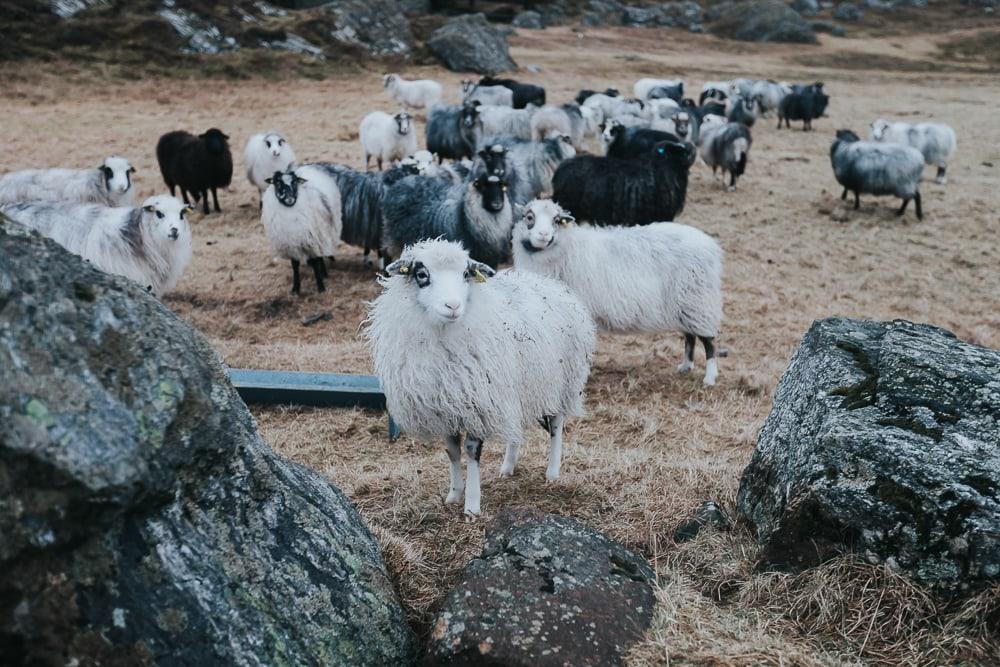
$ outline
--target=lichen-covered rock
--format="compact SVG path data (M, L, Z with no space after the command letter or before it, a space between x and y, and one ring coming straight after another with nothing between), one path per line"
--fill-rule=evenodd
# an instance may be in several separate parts
M0 654L3 665L145 665L405 664L414 660L414 645L373 537L347 498L316 473L279 457L260 439L250 415L206 341L160 303L127 280L100 272L50 241L0 219Z
M427 657L427 664L468 665L503 665L511 667L617 665L630 644L641 638L651 619L655 599L652 586L656 576L646 561L606 536L572 520L532 510L510 510L501 514L487 529L483 554L466 567L458 584L450 592L433 625Z
M663 17L663 13L661 9L655 6L649 7L637 7L631 6L626 7L622 15L622 24L628 26L655 26Z
M659 25L675 28L682 28L694 32L702 32L704 16L699 4L691 0L676 2L668 2L660 5L660 16L657 21Z
M862 12L855 4L848 2L843 2L839 4L834 12L834 18L841 21L859 21L862 17Z
M517 65L510 56L506 36L488 22L482 13L464 15L453 18L432 33L426 45L443 65L452 71L473 72L490 75L505 71L516 69Z
M722 37L744 41L769 42L813 43L817 42L815 34L810 25L794 10L779 0L749 0L751 1L716 6L712 8L708 18L713 21L709 28L710 32Z
M793 0L790 5L793 9L803 16L816 16L821 10L818 0Z
M221 28L207 19L187 9L170 6L163 8L156 12L158 16L165 19L186 44L182 51L191 54L214 54L224 51L239 50L239 45L234 37L224 34Z
M765 560L776 564L809 565L850 548L877 562L884 562L941 591L950 593L1000 580L1000 352L959 341L951 333L935 327L902 321L874 322L832 318L815 322L803 339L778 387L772 411L762 430L751 461L743 473L737 501L741 515L756 527Z
M414 40L409 22L396 0L336 0L325 5L325 11L334 16L336 24L330 34L334 40L347 44L360 47L373 56L382 56L409 57L412 52Z
M539 30L545 27L542 17L538 12L529 10L518 13L511 22L513 26L518 28Z

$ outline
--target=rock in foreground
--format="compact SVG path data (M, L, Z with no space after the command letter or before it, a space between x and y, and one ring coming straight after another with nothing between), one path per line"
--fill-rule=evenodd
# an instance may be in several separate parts
M0 219L0 663L8 665L175 664L179 665L404 664L414 659L414 645L373 538L347 498L316 473L276 456L260 439L252 419L205 340L154 299L124 279L101 273L52 243Z
M884 561L942 592L956 592L1000 580L1000 352L962 342L943 329L901 321L885 323L833 318L816 322L807 333L781 381L774 402L740 486L738 504L741 515L755 525L767 560L776 564L811 565L848 548L856 550L874 562Z
M489 75L516 69L517 65L510 56L505 34L490 24L482 13L459 16L450 20L433 33L427 43L428 47L445 67L453 71L464 72L473 72Z
M427 658L427 664L531 666L566 665L619 665L628 646L642 637L652 618L655 574L645 560L604 535L572 520L531 510L506 510L488 527L483 554L467 566L460 581L449 594L433 626Z
M715 18L709 28L711 33L722 37L744 41L767 42L814 43L818 40L811 26L797 12L780 0L752 0L725 6L721 5L714 11Z

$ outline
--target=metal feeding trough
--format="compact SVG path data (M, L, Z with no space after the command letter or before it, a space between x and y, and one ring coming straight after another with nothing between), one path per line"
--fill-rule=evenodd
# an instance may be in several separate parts
M230 380L244 401L249 404L268 405L282 404L287 405L302 405L320 407L359 407L368 409L385 410L386 402L377 377L365 375L280 371L245 369L228 369ZM389 438L394 441L400 434L400 430L389 415L388 424Z

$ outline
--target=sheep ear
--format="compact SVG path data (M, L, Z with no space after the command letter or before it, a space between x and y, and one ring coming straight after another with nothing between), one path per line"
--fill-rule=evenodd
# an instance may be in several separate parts
M386 273L389 275L409 275L412 265L411 261L400 259L389 264L385 269Z
M487 278L493 277L496 273L494 269L486 264L477 261L471 260L468 263L468 269L474 280L479 283L486 282Z
M484 159L485 160L488 156L489 155L486 149L484 149L486 148L482 149L478 152L478 156Z
M135 168L130 166L128 173L132 174L136 173L136 169Z
M295 182L299 184L308 182L308 180L304 178L297 176L295 176Z
M576 222L574 217L570 214L565 212L557 217L556 221L563 226L567 226Z

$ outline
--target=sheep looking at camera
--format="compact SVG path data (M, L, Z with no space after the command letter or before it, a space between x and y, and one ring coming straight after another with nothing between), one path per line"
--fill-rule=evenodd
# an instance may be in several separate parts
M535 272L562 281L581 299L602 329L621 332L655 332L677 329L685 334L685 355L678 369L684 373L692 369L696 336L702 343L706 356L706 371L703 382L705 386L715 385L718 373L714 344L722 318L722 251L715 240L695 228L668 222L658 222L640 227L601 228L577 225L572 217L554 201L534 200L528 204L513 230L513 256L515 269Z
M778 108L778 129L781 129L782 121L784 121L786 127L790 128L790 120L803 120L803 131L808 131L812 129L812 120L820 118L824 114L829 102L829 96L824 93L822 81L808 86L793 86L793 91L782 98Z
M284 171L295 162L296 158L294 151L283 134L274 131L252 135L247 141L244 153L244 162L248 181L262 194L268 187L267 179L273 176L276 171Z
M110 155L95 169L35 169L12 172L0 179L0 203L9 203L25 201L57 201L67 203L96 203L111 207L131 206L134 192L130 176L136 171L125 158Z
M192 238L186 215L191 207L166 194L149 197L138 207L107 207L102 205L36 201L1 205L0 212L16 222L35 230L107 273L124 276L156 295L162 295L175 287L190 261L192 253Z
M426 149L437 156L438 160L470 158L475 154L483 129L478 105L469 104L465 105L436 105L428 113L426 129Z
M417 80L407 81L396 73L383 75L383 87L390 98L405 109L412 108L425 108L429 109L433 106L440 103L443 95L442 87L438 82L431 80Z
M939 185L947 182L946 172L948 163L954 156L956 149L956 138L954 130L946 124L930 122L914 124L899 122L891 122L880 118L871 123L871 140L875 142L908 145L921 152L926 164L937 166L938 170L935 180Z
M413 130L412 117L409 113L402 111L393 116L381 111L373 111L366 115L360 124L359 139L367 171L371 158L375 158L379 171L383 170L383 164L399 161L417 150L417 139Z
M562 283L536 274L507 270L498 273L471 258L459 243L429 239L406 248L399 260L386 267L390 277L382 281L383 291L370 306L364 332L372 356L375 375L379 376L389 411L403 431L423 441L444 439L451 469L447 503L464 502L465 514L472 519L481 511L480 458L485 440L496 440L507 444L500 476L513 475L526 427L540 423L551 437L546 479L553 482L560 474L563 424L567 416L582 416L584 388L589 375L595 342L595 325L583 304ZM461 478L462 435L466 454L466 479Z
M473 169L473 176L480 176L483 172L500 177L508 187L508 197L512 205L523 205L541 195L551 193L553 175L562 162L575 156L576 152L567 136L553 137L540 142L527 141L508 136L504 137L490 137L483 142L485 147L479 154L479 159Z
M730 176L729 190L735 190L737 178L744 174L752 142L752 138L748 127L741 123L731 122L721 122L720 117L708 116L701 129L699 152L705 163L712 168L714 174L721 169L724 182L727 172Z
M848 192L853 190L855 211L860 207L860 192L878 195L894 195L904 200L896 215L904 214L910 200L914 200L918 219L922 220L922 204L919 186L924 166L924 156L916 149L905 145L864 142L851 130L839 130L829 152L836 179L844 188L841 198L846 199Z

